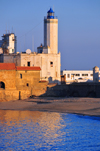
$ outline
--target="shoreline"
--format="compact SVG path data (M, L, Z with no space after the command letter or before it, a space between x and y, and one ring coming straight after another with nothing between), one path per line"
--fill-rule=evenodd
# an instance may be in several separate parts
M29 99L12 101L0 102L0 110L20 110L24 111L26 110L31 111L54 112L65 113L81 115L86 116L84 115L91 116L100 116L100 98L84 98L76 97L78 98L73 97L69 98L63 97L60 98L56 97L37 97L33 98L29 98Z

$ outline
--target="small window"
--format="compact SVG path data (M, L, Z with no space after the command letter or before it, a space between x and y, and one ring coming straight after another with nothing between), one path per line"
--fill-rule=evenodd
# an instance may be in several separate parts
M30 66L30 62L27 62L27 66Z
M67 78L70 78L70 74L67 74Z
M0 88L6 89L5 88L5 83L4 82L0 82Z
M80 74L75 74L75 76L80 76Z
M50 65L52 68L53 66L53 62L51 60Z
M20 74L20 79L22 79L22 74Z
M82 76L88 76L88 74L82 74Z
M26 85L28 88L29 84L29 83L27 83Z

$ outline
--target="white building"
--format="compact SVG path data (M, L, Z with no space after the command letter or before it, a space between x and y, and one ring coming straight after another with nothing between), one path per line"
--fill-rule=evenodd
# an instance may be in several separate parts
M66 84L68 82L93 82L93 70L63 70L62 73L62 75L65 75L66 81L65 80Z
M58 54L58 20L54 15L54 13L52 9L50 8L51 9L47 12L47 16L44 19L44 45L37 48L37 54L36 52L32 53L31 52L30 50L27 50L26 53L19 53L11 54L9 51L9 54L6 54L0 55L0 62L9 63L9 62L17 64L15 65L18 66L40 66L41 70L41 79L44 80L48 80L51 84L52 82L59 83L60 81L60 51Z
M2 40L0 40L0 46L2 49L4 54L5 53L15 53L16 51L16 37L14 33L9 33L11 34L5 34L2 36Z

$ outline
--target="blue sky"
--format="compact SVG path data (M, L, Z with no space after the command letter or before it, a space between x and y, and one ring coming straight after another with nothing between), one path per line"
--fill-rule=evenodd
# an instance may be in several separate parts
M56 14L54 15L58 17L58 49L61 53L61 69L74 70L92 70L93 66L98 66L100 69L100 0L0 0L0 36L2 40L2 34L6 33L6 30L9 30L9 32L15 32L17 37L17 51L22 52L20 51L24 51L29 48L33 51L36 51L36 49L42 42L43 44L43 20L47 13L47 12L51 6L54 10Z

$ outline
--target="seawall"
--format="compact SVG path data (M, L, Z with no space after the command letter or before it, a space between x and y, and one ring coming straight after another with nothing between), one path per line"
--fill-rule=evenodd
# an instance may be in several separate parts
M71 97L95 97L100 98L100 83L74 83L72 84L67 85L63 84L65 85L60 85L50 86L48 85L46 93L45 93L41 96L52 97L50 96L55 97L66 97L64 96Z

